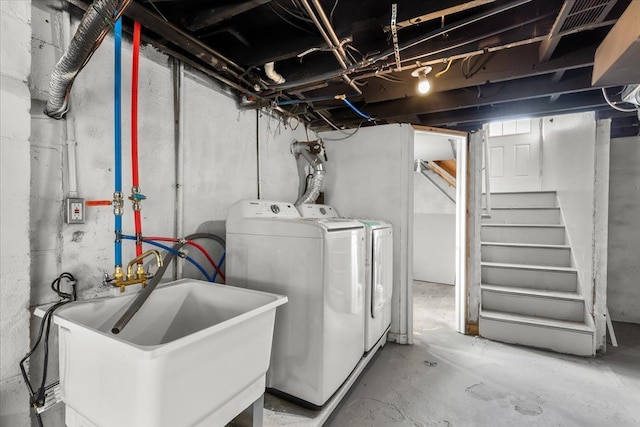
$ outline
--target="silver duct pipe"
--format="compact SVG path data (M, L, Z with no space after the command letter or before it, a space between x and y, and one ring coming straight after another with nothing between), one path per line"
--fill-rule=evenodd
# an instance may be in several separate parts
M324 159L319 155L322 150L321 144L317 141L309 142L294 142L291 146L291 152L297 157L302 156L309 164L313 169L312 176L308 183L306 191L298 198L294 204L296 206L309 203L314 203L320 195L325 177L324 163Z
M49 94L44 113L55 119L62 119L68 109L68 98L74 79L80 71L87 63L110 29L113 22L115 22L132 0L95 0L85 13L73 38L70 43L67 51L58 62L51 75Z

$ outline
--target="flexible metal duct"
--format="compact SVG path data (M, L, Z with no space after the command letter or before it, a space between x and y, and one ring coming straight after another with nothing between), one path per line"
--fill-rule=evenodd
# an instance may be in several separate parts
M291 147L291 152L297 157L301 155L309 164L313 169L312 175L308 183L306 190L293 205L297 206L309 203L314 203L320 195L324 181L325 173L323 164L325 160L319 155L322 151L322 146L320 142L315 141L309 142L294 142Z
M44 110L45 114L55 119L62 119L68 109L68 98L74 79L80 71L88 62L92 55L99 46L113 24L132 0L95 0L85 13L74 36L69 45L68 49L59 61L51 74L49 96Z

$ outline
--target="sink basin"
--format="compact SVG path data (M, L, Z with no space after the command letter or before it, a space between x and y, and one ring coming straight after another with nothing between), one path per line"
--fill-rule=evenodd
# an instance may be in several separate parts
M287 302L287 297L262 292L185 279L158 287L122 332L114 336L109 330L126 310L136 294L71 303L55 312L54 321L59 326L60 379L63 400L67 406L67 426L140 427L223 426L264 393L265 375L269 365L276 307Z

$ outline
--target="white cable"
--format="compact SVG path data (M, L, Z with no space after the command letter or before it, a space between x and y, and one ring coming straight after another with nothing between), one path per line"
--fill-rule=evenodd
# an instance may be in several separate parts
M606 92L605 88L601 88L605 101L614 109L618 111L625 112L636 112L636 111L640 112L640 106L639 108L629 109L618 107L610 100Z

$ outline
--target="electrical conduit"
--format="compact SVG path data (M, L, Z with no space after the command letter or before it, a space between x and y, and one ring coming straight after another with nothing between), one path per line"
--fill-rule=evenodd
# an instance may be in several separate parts
M145 197L140 193L139 178L138 151L138 93L139 71L139 56L140 46L141 26L139 22L134 22L133 45L132 78L131 109L131 144L132 166L132 193L130 198L133 206L135 227L136 245L136 256L142 255L142 237L141 202Z

